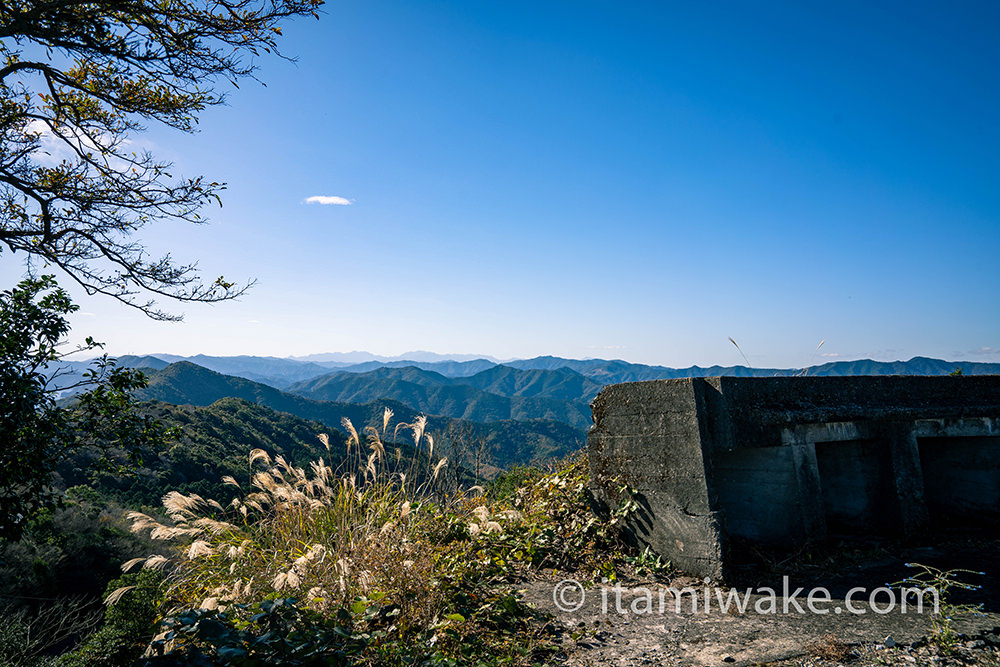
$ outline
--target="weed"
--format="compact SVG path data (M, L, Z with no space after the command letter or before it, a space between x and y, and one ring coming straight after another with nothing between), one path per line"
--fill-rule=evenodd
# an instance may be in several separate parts
M669 561L665 562L647 546L637 555L625 556L624 559L633 569L636 575L641 576L652 576L656 577L664 575L671 571L671 565Z
M983 575L985 573L966 569L956 569L944 570L918 563L906 563L907 567L915 569L916 573L892 585L900 587L904 600L908 595L920 596L930 588L936 593L938 605L932 618L935 633L930 639L944 651L951 651L959 641L960 635L953 627L953 617L958 613L978 612L982 605L956 604L951 600L951 593L955 590L978 590L980 586L964 582L959 578L964 575Z

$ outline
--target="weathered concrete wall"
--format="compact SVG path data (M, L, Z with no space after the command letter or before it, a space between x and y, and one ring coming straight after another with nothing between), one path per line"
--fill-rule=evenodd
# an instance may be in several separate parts
M632 487L641 509L630 525L634 537L680 567L696 574L718 577L727 569L730 540L734 537L772 547L790 546L835 535L904 535L928 529L1000 530L1000 376L941 377L875 376L802 378L699 378L619 384L605 388L592 404L595 425L588 436L593 489L597 501L611 505L621 500L621 486Z

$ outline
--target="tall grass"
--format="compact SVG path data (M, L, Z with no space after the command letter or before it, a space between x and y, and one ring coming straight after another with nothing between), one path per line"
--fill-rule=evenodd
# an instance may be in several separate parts
M308 471L291 465L281 456L272 459L264 450L256 449L249 454L250 489L225 508L214 500L172 492L165 496L163 505L170 522L162 522L140 512L129 512L133 532L149 532L153 538L184 542L184 557L173 563L167 598L175 608L196 605L204 608L263 599L276 593L294 595L318 610L334 608L374 590L395 590L417 618L434 612L433 597L419 582L428 560L412 550L418 516L412 510L415 503L435 497L435 480L446 459L430 464L431 444L424 455L419 446L430 438L424 434L425 420L421 416L413 426L415 449L404 473L387 458L380 432L374 428L365 429L366 445L348 419L343 422L349 435L347 471L334 471L322 458L312 463ZM127 569L139 565L158 568L168 565L167 559L158 556L130 561ZM230 476L223 481L239 488L240 484ZM329 448L327 436L319 438Z
M304 470L256 448L248 457L248 488L230 477L223 480L243 491L227 508L205 497L170 492L164 499L165 520L134 511L128 515L134 531L177 543L175 558L157 556L129 561L124 568L159 568L167 573L162 614L176 618L195 610L195 619L214 614L234 628L244 628L260 617L261 601L291 599L317 623L337 623L339 635L363 647L357 661L391 664L429 656L448 660L526 663L536 659L543 645L530 637L530 611L517 603L507 583L526 568L583 566L606 573L607 548L617 546L615 528L591 515L586 503L586 461L576 460L560 473L527 478L525 485L499 499L487 498L479 486L446 494L437 481L447 459L435 457L424 417L392 429L393 439L408 431L413 436L413 451L405 461L399 449L387 454L386 438L393 413L386 409L381 425L358 432L347 419L348 460L335 471L321 458ZM204 639L195 632L162 635L159 649L178 652Z

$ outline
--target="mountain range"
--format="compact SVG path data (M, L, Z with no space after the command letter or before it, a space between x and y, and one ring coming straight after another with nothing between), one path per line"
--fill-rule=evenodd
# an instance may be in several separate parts
M495 363L499 363L498 359L484 355L456 354L441 354L425 351L413 351L395 356L384 356L362 351L354 351L346 353L324 353L288 358L293 360L322 363L333 363L347 365L369 362L389 363L401 361L414 362L468 361L472 360L485 359Z
M362 403L318 400L286 392L264 384L238 377L224 375L182 360L158 370L147 369L149 381L147 388L136 392L136 398L145 401L159 401L176 405L209 406L224 398L234 398L323 424L328 428L342 430L341 420L348 417L359 432L366 425L382 424L383 409L388 408L394 412L393 423L412 423L424 411L389 398L380 398ZM585 440L585 429L570 425L563 420L502 418L485 422L475 422L429 413L427 425L428 432L443 436L449 445L459 437L468 442L481 440L490 454L490 460L498 467L530 463L535 460L562 456L580 448Z
M288 388L289 392L317 400L364 403L383 398L396 400L423 412L481 422L488 422L506 419L523 420L539 418L561 421L578 428L589 428L591 421L589 403L603 386L569 369L545 370L523 370L501 365L492 367L470 376L452 378L436 372L412 367L385 367L362 373L340 371L297 383Z
M953 372L959 366L965 374L1000 373L1000 364L948 361L919 357L907 361L883 362L868 360L831 362L801 370L709 366L680 369L629 363L621 360L575 360L549 356L498 363L490 359L386 360L370 359L353 364L331 359L305 360L247 356L221 357L202 355L185 358L172 355L120 356L119 365L145 369L150 379L148 388L139 392L139 398L181 405L208 406L223 398L236 398L338 429L346 416L359 428L380 421L385 406L393 410L397 421L411 423L420 413L429 416L429 430L438 434L464 432L489 443L492 462L501 467L569 453L582 445L591 422L590 403L604 385L620 382L720 375L751 376L796 375L876 375L899 374L940 375ZM72 362L63 367L65 383L79 376L88 363Z
M960 366L966 374L1000 374L1000 363L943 360L924 357L915 357L907 361L886 362L870 360L836 361L801 369L751 368L744 366L720 366L676 368L631 363L620 360L587 359L579 360L550 356L500 362L490 358L461 355L457 358L437 358L445 356L428 353L410 353L418 359L387 358L359 352L355 353L316 355L306 358L292 358L241 356L226 357L203 355L188 357L166 354L118 357L118 364L131 367L164 368L169 362L188 361L220 373L242 377L282 389L335 372L350 373L365 373L385 368L414 368L433 372L449 378L466 378L498 366L527 370L572 370L600 385L622 382L687 377L726 376L821 375L938 375L950 373ZM72 373L84 370L89 362L62 362L62 367Z

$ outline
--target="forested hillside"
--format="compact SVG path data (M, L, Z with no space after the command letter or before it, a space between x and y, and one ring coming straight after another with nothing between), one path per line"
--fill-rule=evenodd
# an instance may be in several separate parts
M314 400L284 392L262 384L213 372L188 362L177 362L160 371L149 373L149 386L136 394L141 400L154 400L180 405L207 406L223 398L237 398L322 424L325 429L341 429L341 420L346 417L359 426L380 422L385 408L393 410L396 421L411 423L423 412L393 400L374 400L362 404ZM487 451L490 463L500 468L561 456L581 448L585 441L585 431L557 420L545 419L518 420L501 418L487 423L462 420L428 414L428 432L438 434L462 434L462 440L475 443Z
M178 406L154 400L142 406L142 410L175 430L175 437L159 443L157 448L142 451L142 464L130 467L127 475L106 466L91 469L88 458L95 453L84 450L63 462L59 469L60 480L65 487L88 485L103 496L128 506L157 506L168 491L175 490L219 499L233 497L235 489L222 483L224 475L248 482L248 455L253 448L263 449L273 456L281 456L295 465L302 466L321 456L335 468L343 461L346 453L343 434L324 425L236 398L223 398L206 407ZM330 447L329 452L318 438L319 433L328 433Z
M522 371L504 366L496 366L469 377L449 378L441 374L412 367L379 369L364 373L338 372L292 385L287 391L318 400L357 403L365 403L383 398L398 401L421 412L479 422L542 419L559 421L581 429L589 428L591 421L589 403L601 387L574 372Z

